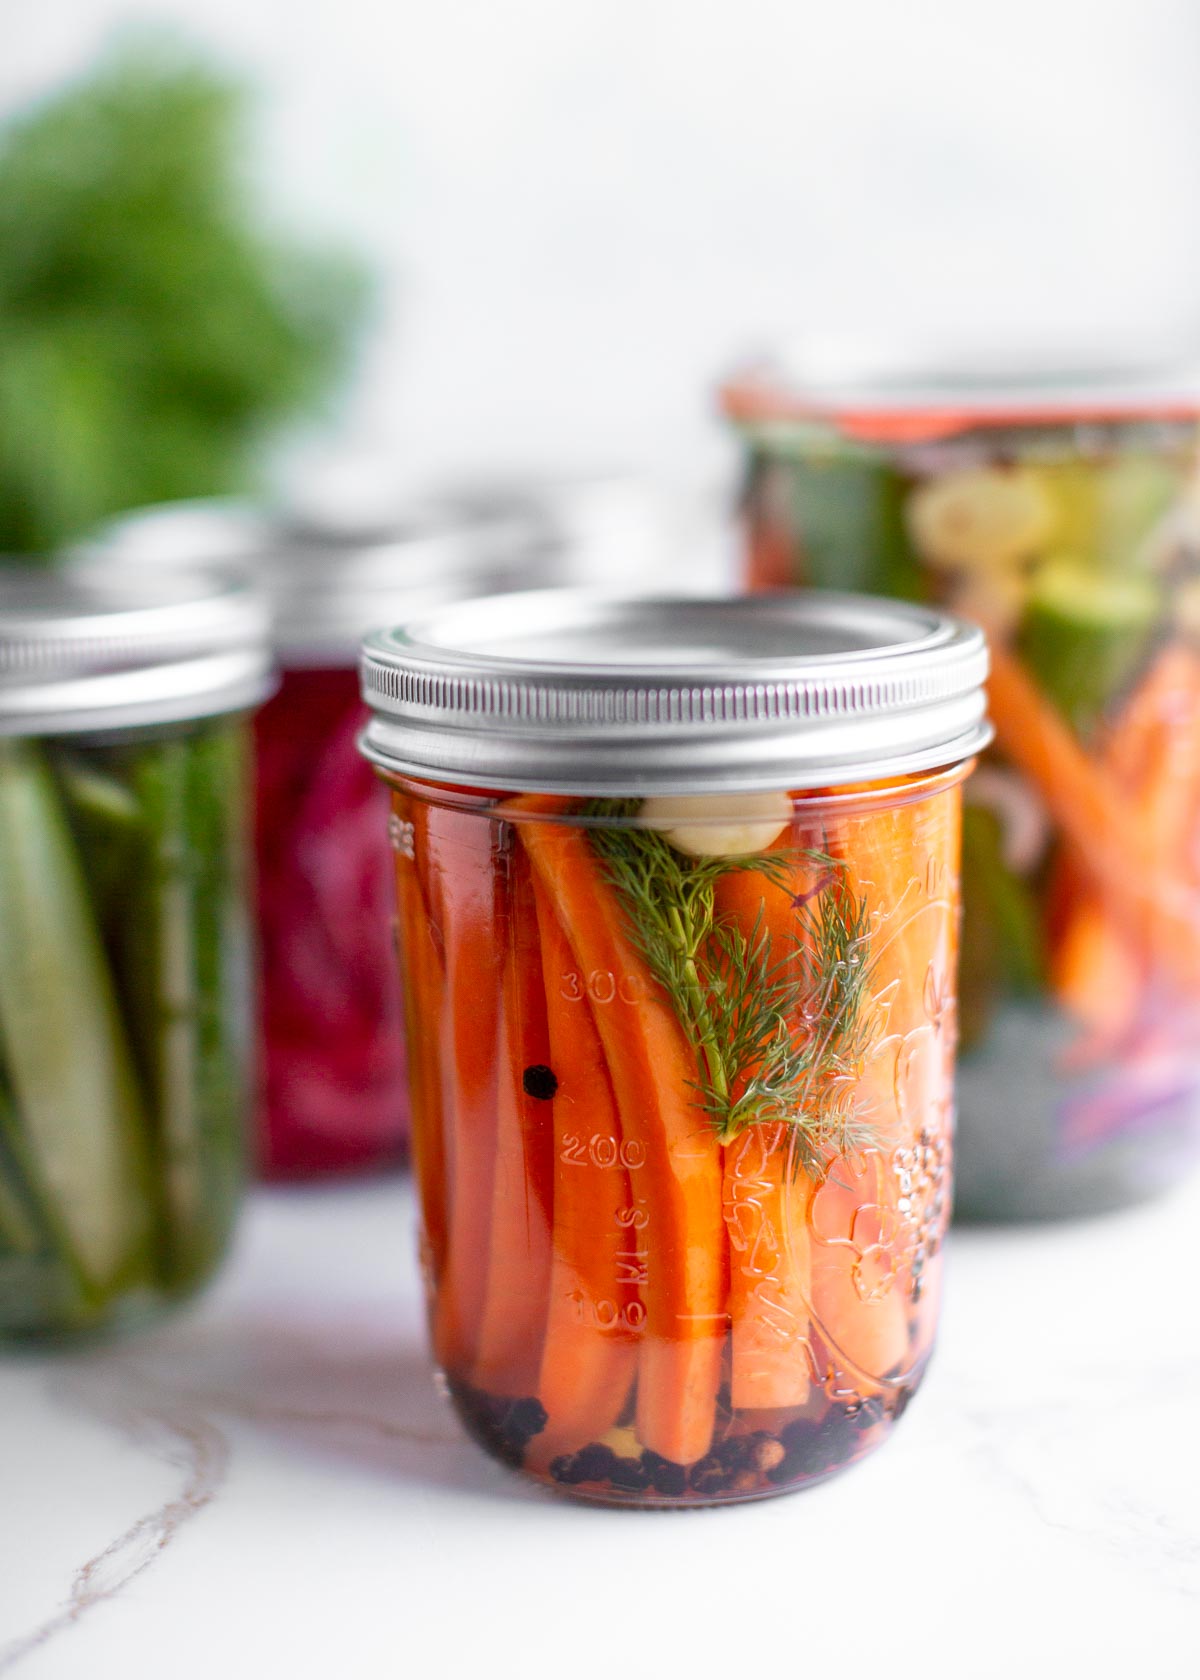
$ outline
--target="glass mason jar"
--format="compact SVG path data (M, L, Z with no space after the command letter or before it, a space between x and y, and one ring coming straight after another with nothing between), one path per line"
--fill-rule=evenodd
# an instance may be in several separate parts
M102 539L105 550L156 566L216 557L234 561L262 583L273 605L275 651L282 675L277 691L256 716L256 848L262 989L259 1155L266 1177L293 1178L382 1167L402 1159L410 1131L405 1046L393 937L391 866L385 833L382 789L354 745L365 720L358 689L357 656L363 631L473 590L480 593L522 582L541 556L542 528L513 510L468 510L430 503L366 526L353 509L343 518L330 507L309 518L280 519L234 504L197 503L144 511L120 522Z
M1200 483L1196 397L1142 383L1118 389L1093 381L1007 392L954 385L831 391L764 372L729 385L724 401L747 446L745 580L754 590L792 585L863 589L947 605L985 626L992 646L991 707L997 743L969 790L964 820L964 930L960 990L958 1213L969 1218L1048 1217L1090 1213L1138 1200L1175 1182L1200 1145Z
M225 1251L241 1194L247 1120L252 1101L253 1000L248 867L250 793L247 714L270 687L270 655L265 607L238 583L178 573L158 580L116 570L49 571L0 567L0 1336L55 1336L125 1325L203 1285Z
M707 1504L781 1492L832 1473L880 1443L916 1388L933 1344L950 1192L960 785L983 741L983 637L941 614L860 600L622 600L550 591L463 606L367 641L363 691L374 712L363 746L389 783L409 1030L423 1265L435 1357L464 1426L490 1454L542 1481L594 1500L659 1505Z

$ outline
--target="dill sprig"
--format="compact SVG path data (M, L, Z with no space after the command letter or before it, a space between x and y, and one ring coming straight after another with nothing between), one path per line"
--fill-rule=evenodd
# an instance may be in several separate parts
M589 829L592 844L622 902L631 936L678 1017L697 1059L699 1098L722 1142L730 1142L752 1124L785 1124L794 1167L821 1178L835 1157L870 1146L874 1132L856 1110L855 1086L876 1035L867 907L848 887L843 862L820 850L798 848L737 857L693 858L676 851L662 832L621 823L636 813L636 802L605 801L589 807L589 814L619 821ZM715 885L726 874L750 870L792 894L796 863L802 860L814 865L818 878L811 892L794 896L795 928L781 947L768 928L761 908L749 932L715 910Z

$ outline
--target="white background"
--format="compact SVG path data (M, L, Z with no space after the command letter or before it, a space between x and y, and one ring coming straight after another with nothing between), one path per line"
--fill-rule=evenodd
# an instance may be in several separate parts
M351 240L381 275L380 318L343 428L355 444L398 452L415 470L534 464L679 466L720 458L711 400L714 375L744 350L787 330L922 336L939 330L1078 338L1191 332L1200 304L1200 6L1180 0L632 0L165 0L141 7L108 0L0 0L0 109L10 109L89 57L118 21L169 20L258 80L263 94L255 165L292 218Z

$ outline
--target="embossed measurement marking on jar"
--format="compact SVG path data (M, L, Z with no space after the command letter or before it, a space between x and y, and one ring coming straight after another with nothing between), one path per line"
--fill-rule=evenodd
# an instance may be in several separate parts
M747 1296L755 1310L744 1317L749 1344L762 1348L773 1345L806 1349L811 1364L813 1355L806 1341L807 1316L801 1318L785 1297L779 1268L784 1264L790 1274L795 1262L786 1236L768 1210L774 1186L772 1178L772 1144L780 1145L765 1132L756 1132L741 1146L727 1181L724 1207L727 1229L739 1275L747 1282Z
M611 1003L619 998L623 1003L632 1004L639 1002L644 995L644 984L638 975L615 975L613 971L597 969L584 976L574 971L564 972L561 976L560 995L569 1002L581 1002L587 999L600 1004Z
M606 1134L595 1134L589 1139L567 1133L563 1139L559 1159L562 1163L604 1169L619 1167L629 1170L635 1170L643 1166L646 1160L646 1147L638 1140L622 1140Z

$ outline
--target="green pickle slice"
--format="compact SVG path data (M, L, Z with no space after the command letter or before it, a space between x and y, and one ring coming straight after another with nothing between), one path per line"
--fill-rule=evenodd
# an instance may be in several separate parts
M1017 649L1044 692L1083 738L1088 736L1116 700L1128 689L1152 646L1165 604L1161 588L1153 578L1136 574L1113 575L1094 568L1071 556L1049 560L1033 577L1018 634Z
M13 1099L15 1148L62 1263L71 1269L85 1298L95 1301L149 1278L153 1236L147 1123L133 1062L78 852L51 772L39 748L27 742L0 742L0 1043Z
M140 889L121 941L120 965L151 1105L157 1119L156 1140L162 1197L162 1260L165 1278L172 1287L198 1279L219 1256L228 1233L242 1175L245 1060L225 1012L247 1013L249 999L237 995L240 979L227 955L241 939L235 927L241 897L237 887L239 840L231 820L230 789L239 786L241 747L236 733L219 730L161 742L139 755L132 774L147 826Z

